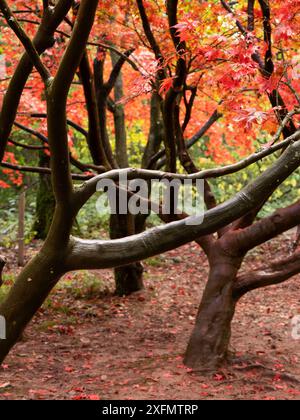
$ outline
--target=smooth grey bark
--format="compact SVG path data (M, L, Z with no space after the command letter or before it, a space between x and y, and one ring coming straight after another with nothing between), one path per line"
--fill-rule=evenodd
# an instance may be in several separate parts
M210 234L231 223L260 204L263 198L268 196L291 174L300 166L300 140L289 146L277 161L261 175L249 184L232 198L214 208L207 211L204 215L203 221L199 224L199 216L192 216L183 220L170 223L127 238L110 241L87 241L76 238L72 238L70 242L70 252L67 263L70 270L77 269L92 269L112 267L135 262L180 246L204 235ZM78 200L76 205L82 204L89 198L96 180L86 183L77 193ZM128 180L138 176L139 170L127 170ZM107 172L106 177L115 177L116 172L112 171L110 176ZM97 181L104 177L96 177Z

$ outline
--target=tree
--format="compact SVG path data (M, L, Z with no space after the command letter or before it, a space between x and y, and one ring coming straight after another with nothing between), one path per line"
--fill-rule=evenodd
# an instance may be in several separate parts
M1 166L14 170L50 173L56 205L51 227L42 248L20 274L6 299L0 306L0 313L7 320L7 340L0 342L0 361L4 358L54 286L65 273L72 270L111 268L132 264L148 257L196 240L208 256L211 269L185 360L192 367L214 367L223 362L227 355L231 322L237 300L248 291L285 280L300 271L299 252L255 274L238 274L245 255L250 249L299 224L299 202L257 221L255 217L275 190L298 169L300 162L300 132L297 128L299 100L295 64L291 62L292 48L281 44L275 67L272 49L272 25L268 3L249 1L246 10L238 7L234 11L224 0L213 6L204 2L187 5L180 1L166 1L167 20L161 12L164 2L147 3L148 11L143 1L131 2L135 30L141 43L152 52L150 71L142 73L131 96L142 95L153 90L151 111L152 123L143 162L147 169L117 168L107 134L106 113L109 102L102 79L93 85L84 76L90 72L86 49L97 22L104 20L97 0L82 0L75 15L71 36L63 55L58 53L58 62L51 68L40 54L52 45L53 34L73 6L73 2L61 0L54 7L47 1L43 3L42 20L32 42L4 0L0 0L0 11L26 51L14 72L3 100L0 121L0 158L4 157L9 137L26 82L34 67L43 82L43 94L46 100L47 143L51 160L50 168L30 168L3 161ZM119 239L86 241L71 236L71 229L78 212L94 193L99 180L110 179L118 183L119 175L126 174L130 180L140 178L149 181L153 179L203 179L205 183L204 197L207 209L201 224L196 216L176 215L174 207L169 217L161 216L167 224ZM70 97L77 96L72 84L78 69L83 87L89 126L86 136L93 164L83 165L73 156L68 134L68 124L82 131L82 127L68 119ZM234 173L278 151L280 155L270 167L227 201L217 205L209 180ZM211 127L209 151L218 160L220 153L232 159L228 149L218 141L218 134L232 135L231 142L241 154L246 154L245 159L217 168L200 171L188 151ZM277 2L274 8L277 15L284 14L286 26L292 34L296 33L297 5ZM262 128L272 133L270 143L257 153L248 138L257 136ZM210 28L218 26L218 16L225 10L229 15L224 17L226 32L215 35ZM128 54L122 54L110 73L109 86L111 92L120 73L114 71L120 60L128 61ZM71 164L85 170L94 170L96 174L71 172ZM206 85L210 88L209 98L216 97L216 101L204 100ZM187 174L176 173L179 162ZM73 180L87 180L80 186L74 185ZM96 59L95 66L103 67L103 60ZM277 24L275 34L284 29ZM271 110L265 107L268 100L271 104ZM124 3L120 2L120 11L124 11ZM199 117L203 108L205 119ZM166 172L158 171L165 165ZM206 18L199 22L198 15ZM156 41L158 33L161 45Z

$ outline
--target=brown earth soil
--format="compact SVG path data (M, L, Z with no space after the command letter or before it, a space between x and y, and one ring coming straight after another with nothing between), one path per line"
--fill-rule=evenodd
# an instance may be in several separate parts
M194 323L195 316L208 271L206 258L196 244L191 244L150 260L145 263L146 272L145 276L146 290L125 298L112 296L113 280L111 271L68 274L52 294L26 331L22 339L7 358L0 369L0 399L219 399L300 399L300 386L299 341L292 338L291 318L300 313L299 276L283 284L251 292L240 301L233 323L231 349L237 358L230 365L205 376L187 369L183 364L182 357ZM249 255L243 269L251 270L268 260L289 252L291 238L287 235L265 245ZM16 267L10 266L8 271L15 275ZM31 246L27 254L35 251Z

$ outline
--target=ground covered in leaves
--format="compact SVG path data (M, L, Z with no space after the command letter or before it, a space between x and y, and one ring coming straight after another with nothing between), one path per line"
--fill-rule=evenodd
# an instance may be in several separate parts
M149 260L145 264L145 290L126 298L112 296L113 280L111 271L85 272L67 275L54 291L26 331L23 337L0 368L0 399L201 399L300 399L300 341L292 338L291 319L300 312L299 275L284 284L249 293L240 301L233 324L231 350L236 354L232 364L216 372L205 376L187 369L183 364L182 356L194 323L195 316L208 271L206 258L196 244L190 244L179 249ZM285 236L263 246L248 256L244 268L249 270L272 258L289 251L290 237ZM5 278L8 283L17 270L11 263ZM34 252L34 247L27 252Z

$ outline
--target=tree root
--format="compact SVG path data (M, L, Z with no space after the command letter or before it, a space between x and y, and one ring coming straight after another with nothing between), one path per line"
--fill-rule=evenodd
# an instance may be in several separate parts
M252 370L256 369L264 371L264 375L270 377L277 375L279 376L281 380L287 381L296 384L300 384L300 379L288 373L282 372L278 372L268 367L261 364L250 364L252 365L242 366L236 366L233 368L240 371L243 370Z

